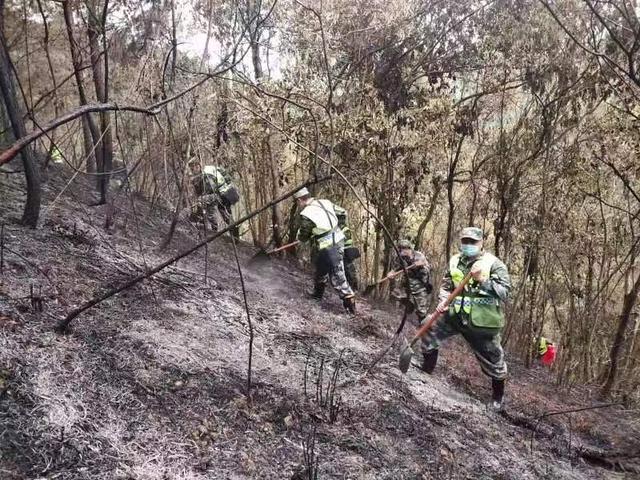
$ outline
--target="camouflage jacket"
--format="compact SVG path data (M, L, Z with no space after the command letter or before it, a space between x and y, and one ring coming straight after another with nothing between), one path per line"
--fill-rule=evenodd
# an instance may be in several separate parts
M478 285L473 279L470 283L470 288L476 289L493 296L504 303L508 298L511 287L511 280L507 268L503 262L498 259L491 266L489 278ZM441 302L445 300L454 289L453 281L452 281L450 269L448 268L443 278L439 292L438 301ZM467 257L461 256L457 267L466 274L471 268L476 259L470 259Z

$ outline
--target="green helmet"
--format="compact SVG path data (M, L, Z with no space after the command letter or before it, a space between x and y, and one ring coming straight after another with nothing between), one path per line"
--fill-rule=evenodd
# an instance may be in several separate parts
M407 239L401 239L397 244L398 249L409 249L413 250L413 245L411 241Z

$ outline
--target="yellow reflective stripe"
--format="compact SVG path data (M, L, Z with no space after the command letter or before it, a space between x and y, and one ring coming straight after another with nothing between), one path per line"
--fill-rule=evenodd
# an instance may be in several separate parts
M325 235L317 239L317 242L319 249L322 249L330 247L345 239L344 235L341 230L337 230L331 231Z
M547 352L548 344L545 338L543 337L541 337L539 342L538 349L539 354L542 355Z
M450 258L449 267L450 273L454 287L454 288L458 286L464 277L464 273L458 268L459 258L460 260L460 255L455 255Z
M459 313L461 309L466 313L470 313L471 309L471 305L472 299L468 297L456 297L453 302L454 312Z
M476 297L458 296L452 301L452 305L455 312L458 313L462 310L467 314L471 314L472 305L499 305L499 301L492 297Z
M464 278L464 274L461 270L456 268L456 269L450 271L451 276L454 286L455 287L456 287L461 283Z

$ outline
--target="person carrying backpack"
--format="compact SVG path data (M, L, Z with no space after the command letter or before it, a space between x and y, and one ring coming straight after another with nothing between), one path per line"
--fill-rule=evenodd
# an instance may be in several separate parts
M209 165L202 167L199 161L195 160L190 163L192 175L191 182L195 193L198 198L198 202L194 207L192 218L203 219L208 220L212 231L218 231L218 220L216 214L217 209L224 222L228 225L233 222L232 215L232 206L239 201L239 195L238 191L226 169L216 165ZM238 230L233 228L232 235L238 239Z
M355 296L352 289L346 279L343 260L345 235L342 230L346 224L346 211L342 208L325 199L315 199L306 187L293 194L300 209L297 239L301 242L311 242L312 250L312 258L315 265L314 286L312 296L319 300L323 297L326 285L330 281L342 300L344 308L351 314L356 314Z

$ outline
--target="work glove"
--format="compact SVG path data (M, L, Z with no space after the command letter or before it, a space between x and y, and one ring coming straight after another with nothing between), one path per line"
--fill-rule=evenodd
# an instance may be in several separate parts
M476 262L471 268L470 272L474 280L479 283L483 283L484 281L488 280L488 276L486 276L482 270L482 266L478 263Z

